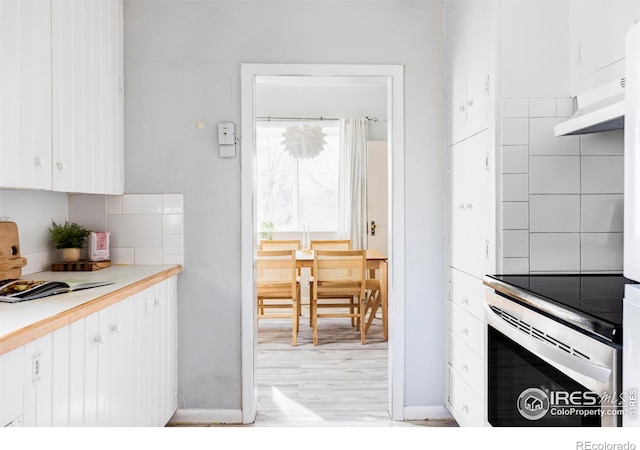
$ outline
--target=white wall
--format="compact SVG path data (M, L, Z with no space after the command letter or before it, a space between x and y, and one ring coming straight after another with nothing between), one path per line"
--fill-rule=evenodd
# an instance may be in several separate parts
M406 280L406 291L405 406L444 405L443 335L444 198L443 133L442 16L440 2L384 1L335 2L331 1L210 1L206 2L168 1L125 1L125 53L126 191L143 193L184 192L185 270L181 279L179 297L179 408L240 410L240 311L240 159L219 159L215 143L217 122L230 121L240 124L240 63L324 63L403 64L405 68L405 90ZM202 131L195 127L197 120L206 123Z

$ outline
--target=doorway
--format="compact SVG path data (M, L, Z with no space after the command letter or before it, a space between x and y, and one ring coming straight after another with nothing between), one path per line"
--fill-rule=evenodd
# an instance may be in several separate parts
M387 100L388 190L389 207L388 218L389 231L387 240L390 264L389 281L389 310L388 375L388 410L393 420L403 420L404 376L404 362L403 357L404 341L403 330L404 284L393 280L403 280L404 268L404 197L402 177L404 169L403 152L403 67L397 66L243 64L241 78L242 120L241 124L242 210L242 254L241 273L243 290L242 295L242 404L244 423L253 423L257 413L257 386L255 374L257 350L257 323L254 306L255 288L253 273L253 263L257 237L256 212L256 165L255 146L256 90L256 78L261 77L297 76L302 77L329 77L351 78L353 83L372 77L385 79Z

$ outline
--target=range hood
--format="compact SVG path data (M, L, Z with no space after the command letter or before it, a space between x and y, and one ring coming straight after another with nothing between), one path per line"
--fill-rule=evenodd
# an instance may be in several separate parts
M592 133L624 128L624 99L625 77L613 81L577 96L577 111L570 119L554 126L555 136L576 135Z

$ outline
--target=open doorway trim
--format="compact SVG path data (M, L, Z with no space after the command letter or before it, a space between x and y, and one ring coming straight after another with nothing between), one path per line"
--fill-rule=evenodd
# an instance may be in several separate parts
M242 346L241 362L242 416L243 423L254 423L257 412L257 387L255 376L257 345L257 322L254 305L255 287L253 264L256 240L255 174L255 82L257 76L295 76L386 77L388 98L389 186L389 330L389 410L392 420L404 420L404 351L405 347L404 324L404 281L405 277L404 230L405 205L404 200L404 73L402 65L298 64L241 64L241 260L242 310L241 318Z

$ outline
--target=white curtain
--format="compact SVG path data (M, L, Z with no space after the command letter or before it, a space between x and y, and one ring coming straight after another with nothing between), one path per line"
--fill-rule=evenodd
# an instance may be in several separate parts
M348 118L340 120L340 156L339 179L339 199L338 232L340 239L351 239L353 249L367 249L367 146L368 118Z

